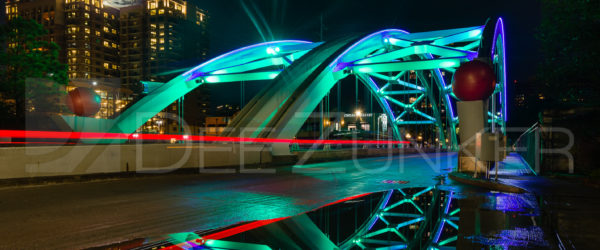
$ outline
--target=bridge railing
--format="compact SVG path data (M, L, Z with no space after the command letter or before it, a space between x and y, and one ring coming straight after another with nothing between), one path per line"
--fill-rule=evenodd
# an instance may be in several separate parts
M542 158L541 149L542 141L540 136L541 132L541 124L538 122L536 122L518 137L515 141L512 146L512 150L518 153L527 164L539 174L540 170L540 165Z

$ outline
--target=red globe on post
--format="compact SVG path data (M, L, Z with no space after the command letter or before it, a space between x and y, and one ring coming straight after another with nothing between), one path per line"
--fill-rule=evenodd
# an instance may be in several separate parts
M496 77L491 67L487 63L476 60L463 63L457 70L454 75L454 83L452 87L455 95L458 98L462 101L468 101L483 100L489 97L494 91L496 83Z
M99 95L95 91L91 89L82 87L78 87L68 93L66 103L69 108L75 115L80 116L91 116L95 114L99 111L101 104L101 99Z

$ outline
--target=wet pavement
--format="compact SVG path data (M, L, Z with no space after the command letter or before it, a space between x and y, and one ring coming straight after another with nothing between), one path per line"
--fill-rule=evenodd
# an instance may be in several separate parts
M531 171L511 157L512 165L503 167L502 180L531 191L523 194L501 193L454 183L445 177L456 161L456 154L412 155L330 162L291 167L285 174L173 175L90 182L0 189L0 249L60 248L65 249L114 246L141 246L146 249L177 244L224 244L252 244L277 248L305 249L317 246L343 246L347 248L380 247L395 244L409 248L508 249L594 249L600 208L600 193L593 189L584 189L577 183L530 175ZM239 249L249 249L250 245L237 245ZM246 230L238 230L240 226L247 229L249 224L256 226ZM264 239L287 239L269 242ZM310 245L319 242L324 245Z
M515 194L476 189L466 186L457 185L440 178L438 184L427 187L405 187L367 194L363 196L332 203L327 206L291 217L243 223L209 231L202 231L173 234L168 239L149 243L137 249L153 249L165 247L172 249L330 249L338 247L342 249L405 249L570 249L554 235L549 216L543 208L544 200L531 193Z
M312 164L295 167L286 173L270 174L238 174L166 175L162 176L52 185L0 188L0 249L74 249L106 245L138 238L157 239L174 232L185 232L217 228L244 221L268 219L296 215L337 200L356 195L387 190L403 185L429 186L435 184L434 176L450 171L456 160L456 154L445 154L439 155L431 154L373 158ZM408 181L408 184L386 183L386 180Z

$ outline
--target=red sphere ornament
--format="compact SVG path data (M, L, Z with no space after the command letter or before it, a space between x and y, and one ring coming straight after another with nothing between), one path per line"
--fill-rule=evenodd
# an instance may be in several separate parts
M101 99L99 95L95 91L91 89L82 87L78 87L68 93L66 103L69 108L75 115L80 116L91 116L97 113L101 106Z
M496 83L496 77L491 67L487 63L476 60L463 63L457 70L454 75L453 91L456 97L463 101L483 100L489 97L494 91Z

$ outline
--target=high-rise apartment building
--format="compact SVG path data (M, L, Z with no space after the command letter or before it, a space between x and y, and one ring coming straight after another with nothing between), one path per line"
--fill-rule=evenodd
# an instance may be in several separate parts
M120 76L119 71L119 10L111 7L105 6L101 0L65 0L65 23L66 27L65 38L66 45L64 48L67 53L67 61L69 68L69 78L73 79L78 78L90 79L91 78L109 78L113 77L117 78Z
M6 12L8 20L19 16L35 20L49 30L49 34L42 39L55 42L61 47L59 60L68 65L68 75L71 80L71 87L88 85L100 94L104 91L109 94L102 95L103 103L107 103L107 109L95 116L99 118L112 118L134 100L131 96L142 92L140 81L166 82L177 74L182 72L178 69L193 66L204 60L208 51L207 13L196 5L194 0L41 0L6 0ZM152 121L158 121L160 129L149 129L154 132L172 133L180 130L176 120L163 118L168 116L165 112L185 116L201 121L205 120L202 114L208 110L206 95L198 90L189 94L184 103L183 99L176 102L150 121L145 128L152 127ZM100 86L106 82L110 82L110 86ZM114 87L115 83L120 83L120 88ZM122 88L122 94L114 92ZM198 128L203 124L194 123ZM115 109L109 111L109 106ZM183 105L186 109L184 115Z
M19 16L27 19L31 19L35 20L48 30L48 34L41 39L57 43L61 48L65 48L65 21L64 6L65 0L6 0L5 10L7 19L10 20ZM62 49L59 55L59 61L66 63L66 51Z
M205 59L208 50L207 23L207 14L192 1L176 0L141 0L120 1L118 6L107 0L6 0L6 13L9 20L18 16L35 20L49 30L49 34L43 39L56 42L61 48L60 60L69 65L69 79L82 78L86 79L120 77L124 86L129 87L143 81L167 81L173 74L168 73ZM122 7L119 10L110 6Z
M191 1L175 0L148 0L136 5L126 7L121 9L120 17L121 27L121 77L124 85L129 86L142 80L163 82L169 80L177 70L205 59L208 48L208 40L206 24L207 14Z
M207 14L192 1L176 0L148 0L120 9L120 34L121 78L123 86L134 90L141 81L166 82L179 73L181 68L193 66L205 59L208 49L207 20ZM208 108L208 97L199 89L188 94L185 99L178 100L144 125L141 129L148 132L171 133L180 132L180 126L176 120L166 113L176 114L186 119L194 132L198 133L197 128L203 127L204 116Z
M6 11L8 20L20 16L27 19L32 19L43 25L49 32L43 39L57 43L61 49L58 59L69 66L68 75L70 79L81 78L87 79L96 78L119 77L119 21L119 10L108 6L104 6L103 0L6 0Z
M145 44L145 39L147 31L144 5L138 4L120 9L120 38L121 74L122 84L131 88L136 85L138 85L141 80L149 80L147 71L144 66L143 62L149 49Z

